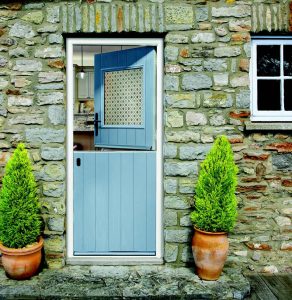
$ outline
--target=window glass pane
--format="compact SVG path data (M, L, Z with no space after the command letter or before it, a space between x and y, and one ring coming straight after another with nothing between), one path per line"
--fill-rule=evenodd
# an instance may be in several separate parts
M280 45L258 45L257 48L257 75L260 76L280 76Z
M105 105L104 120L104 125L143 125L143 120L142 116L143 108L143 69L140 68L125 70L105 72L104 83L104 101Z
M268 111L275 110L281 110L280 97L280 80L258 80L258 110Z
M287 111L292 111L292 80L285 80L284 83L284 109Z
M285 45L284 48L284 75L287 76L292 76L292 45Z

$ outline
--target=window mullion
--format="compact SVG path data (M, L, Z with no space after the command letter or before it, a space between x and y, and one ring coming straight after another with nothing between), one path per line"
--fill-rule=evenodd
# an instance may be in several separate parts
M280 47L280 62L281 78L281 86L280 91L281 95L280 100L281 98L281 111L284 111L284 47L283 42Z

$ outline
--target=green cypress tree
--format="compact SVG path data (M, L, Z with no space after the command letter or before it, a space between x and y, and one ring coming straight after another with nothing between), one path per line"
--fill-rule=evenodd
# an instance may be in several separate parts
M191 219L195 226L199 229L210 232L228 232L232 230L235 224L237 216L237 202L235 193L237 182L237 177L238 169L234 162L232 149L228 139L224 136L219 136L216 140L213 146L203 162L202 161L198 179L195 190L195 208L191 215Z
M4 246L11 248L22 248L37 241L38 236L40 235L41 229L40 209L38 199L35 179L32 170L31 163L24 145L21 142L18 146L13 155L8 162L5 169L5 174L3 178L3 182L2 189L0 193L0 240Z

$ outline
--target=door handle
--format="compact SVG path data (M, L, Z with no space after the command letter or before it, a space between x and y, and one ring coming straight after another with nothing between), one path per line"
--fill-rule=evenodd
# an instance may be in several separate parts
M98 123L102 123L100 122L102 121L98 120L98 113L95 113L94 124L95 132L95 136L98 136Z
M81 158L77 158L76 162L77 166L81 166Z

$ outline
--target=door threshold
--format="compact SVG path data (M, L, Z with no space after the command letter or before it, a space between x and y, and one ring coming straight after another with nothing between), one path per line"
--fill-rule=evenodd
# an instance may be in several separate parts
M119 251L100 252L81 252L75 251L74 253L74 257L77 256L104 256L112 257L115 256L125 256L129 257L134 256L138 257L137 256L141 257L142 256L150 256L155 257L156 253L154 252L142 252L124 251L125 252Z
M100 257L94 256L96 257L90 256L80 256L76 257L71 257L66 259L66 264L69 265L159 265L163 264L163 260L162 258L145 256L131 256L133 257L127 256L128 257L122 256L98 256Z

